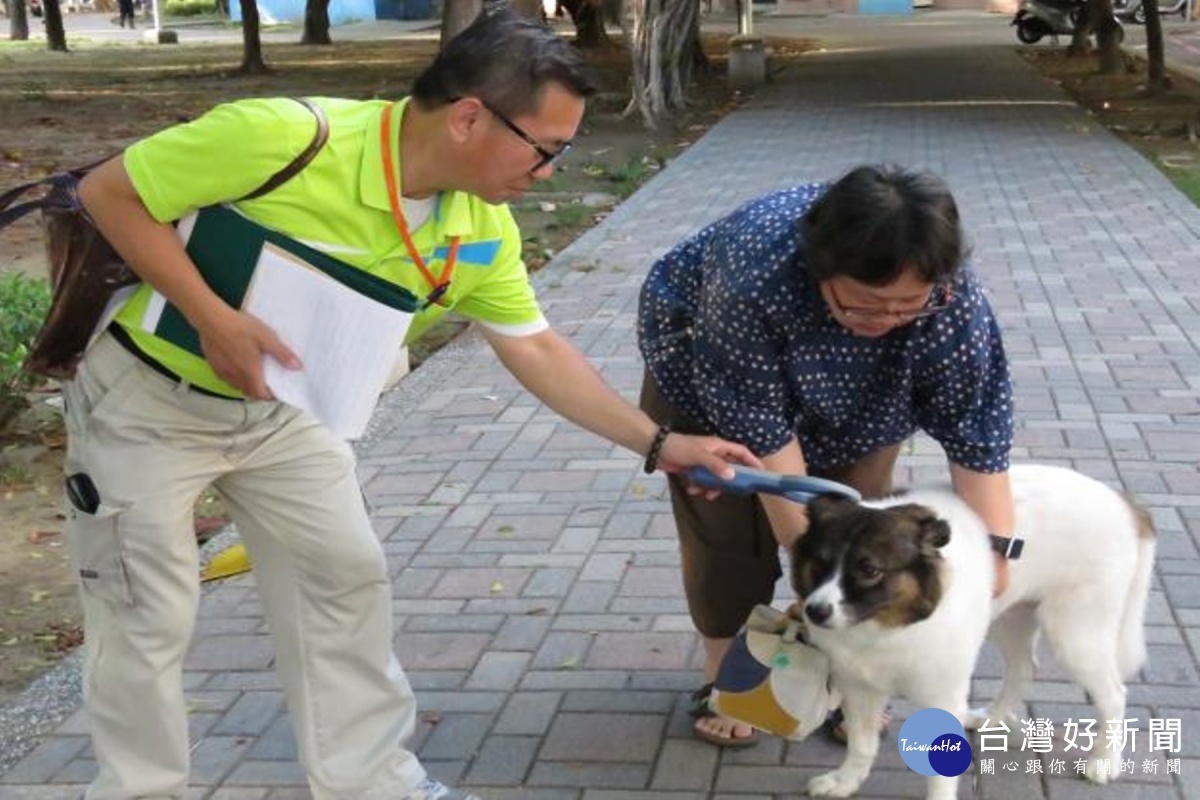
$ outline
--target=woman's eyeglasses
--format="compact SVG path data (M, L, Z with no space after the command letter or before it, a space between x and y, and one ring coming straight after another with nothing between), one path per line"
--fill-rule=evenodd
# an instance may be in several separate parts
M895 320L903 324L936 315L947 308L953 299L953 293L950 287L943 284L934 285L926 301L920 308L897 310L892 310L862 306L849 306L842 304L836 293L835 285L828 283L828 296L837 311L848 319L866 322L876 322L886 320Z

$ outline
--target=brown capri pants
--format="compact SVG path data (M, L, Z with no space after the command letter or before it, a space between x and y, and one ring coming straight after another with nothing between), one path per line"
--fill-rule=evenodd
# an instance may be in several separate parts
M740 630L755 605L772 603L776 583L782 574L777 543L763 507L756 495L722 495L712 501L686 493L686 480L673 474L668 479L674 517L680 542L684 586L690 613L697 630L707 638L730 638ZM892 493L892 474L902 445L898 443L877 449L852 464L831 470L811 471L813 475L845 483L857 489L865 498L882 497ZM663 399L652 377L645 375L640 400L641 408L657 422L681 433L709 434L713 433L676 410Z

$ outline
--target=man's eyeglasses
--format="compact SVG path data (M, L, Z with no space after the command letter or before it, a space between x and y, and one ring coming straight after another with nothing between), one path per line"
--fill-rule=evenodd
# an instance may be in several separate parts
M538 154L539 159L530 171L535 172L545 166L553 163L570 151L573 145L570 141L563 143L557 151L551 151L545 148L512 121L504 114L485 101L480 99L481 104L513 133L531 147Z
M953 293L950 287L943 284L934 285L925 304L916 309L895 311L871 307L843 305L837 296L835 287L829 282L828 287L828 296L837 311L848 319L866 322L876 322L886 320L895 320L902 324L906 324L916 320L933 316L948 308L953 298Z

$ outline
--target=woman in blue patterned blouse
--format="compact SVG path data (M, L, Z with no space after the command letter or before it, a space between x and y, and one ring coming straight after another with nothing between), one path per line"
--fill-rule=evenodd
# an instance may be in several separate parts
M653 265L641 293L638 341L648 369L641 404L656 420L674 430L711 433L747 445L772 472L819 475L851 484L869 498L889 494L901 443L921 429L938 441L948 457L953 487L998 537L1012 537L1013 511L1007 471L1012 432L1011 382L999 327L977 278L969 268L956 205L944 182L934 176L893 167L859 166L834 184L805 184L756 199L684 241ZM671 476L671 497L681 544L684 582L691 616L706 645L706 681L713 681L722 656L755 604L771 602L780 570L778 546L788 547L807 527L803 507L781 498L725 495L713 502L689 494L682 478ZM696 735L720 746L741 746L755 741L752 729L701 712ZM1008 580L1005 559L998 554L997 594ZM708 686L696 694L700 712L705 708Z

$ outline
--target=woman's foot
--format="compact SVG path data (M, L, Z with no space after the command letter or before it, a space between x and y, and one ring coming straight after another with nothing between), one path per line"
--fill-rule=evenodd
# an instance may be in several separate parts
M755 745L760 739L760 733L752 727L718 715L711 708L709 703L713 689L713 683L707 683L692 694L689 714L694 718L693 733L698 738L719 747L728 748L743 748Z
M741 748L753 746L759 742L760 735L754 728L714 714L696 719L693 727L693 731L696 737L719 747L730 748Z

